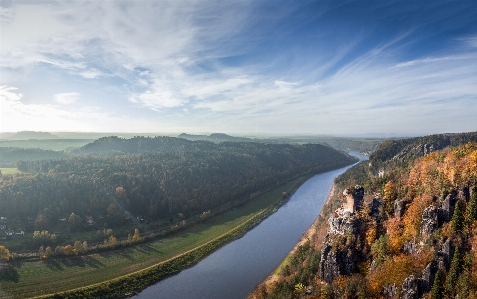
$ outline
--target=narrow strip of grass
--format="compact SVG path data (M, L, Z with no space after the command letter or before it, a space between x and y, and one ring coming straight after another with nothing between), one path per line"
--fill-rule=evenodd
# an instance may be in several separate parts
M2 175L7 174L14 174L22 172L16 168L0 168L0 172L1 170Z
M166 238L127 248L79 257L54 259L45 261L36 260L14 263L15 273L13 279L0 281L2 290L15 298L26 298L70 291L74 289L88 297L94 295L98 297L111 296L117 296L124 293L128 288L127 283L138 281L149 281L149 284L161 279L195 263L226 243L239 236L252 226L259 222L273 211L283 200L282 193L294 190L311 176L306 176L290 182L242 206L235 208L215 217L210 220ZM139 284L135 283L135 291Z

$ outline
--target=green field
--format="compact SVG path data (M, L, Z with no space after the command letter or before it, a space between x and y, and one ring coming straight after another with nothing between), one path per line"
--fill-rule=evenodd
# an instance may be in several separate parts
M45 261L35 260L13 262L15 272L0 281L0 298L6 294L18 298L26 298L65 291L107 281L157 264L189 251L229 233L236 227L259 214L282 198L282 192L290 192L307 180L310 176L297 179L266 194L244 205L226 212L206 222L193 227L166 238L130 247L107 252L78 257L53 259Z
M16 168L0 168L0 172L3 174L12 174L19 173L22 171L20 171Z

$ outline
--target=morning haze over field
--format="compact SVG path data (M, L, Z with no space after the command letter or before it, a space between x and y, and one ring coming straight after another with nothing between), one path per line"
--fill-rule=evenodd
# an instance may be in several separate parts
M119 298L150 299L330 299L379 298L410 299L477 299L477 172L477 1L379 1L157 0L29 1L0 0L0 299Z

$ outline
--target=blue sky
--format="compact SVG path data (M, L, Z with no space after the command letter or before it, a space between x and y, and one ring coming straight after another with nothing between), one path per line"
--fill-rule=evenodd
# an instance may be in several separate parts
M189 1L0 1L0 132L27 130L46 131L139 132L222 132L234 134L272 133L337 134L394 133L405 135L471 131L477 131L477 1Z

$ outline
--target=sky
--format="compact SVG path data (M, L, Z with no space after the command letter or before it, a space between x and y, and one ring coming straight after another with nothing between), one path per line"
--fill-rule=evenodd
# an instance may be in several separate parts
M208 1L170 0L148 1L8 1L0 0L0 132L33 131L66 132L163 132L190 133L219 132L233 134L394 134L409 135L477 131L477 1L274 1L270 0Z

